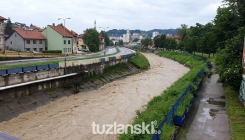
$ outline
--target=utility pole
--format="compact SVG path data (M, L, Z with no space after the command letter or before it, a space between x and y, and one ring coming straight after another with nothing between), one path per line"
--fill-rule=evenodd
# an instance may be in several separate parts
M65 40L65 20L68 19L72 19L70 18L58 18L58 20L63 20L64 22L64 37L63 35L65 45L64 49L65 59L65 63L64 76L67 72L66 71L66 54L67 50L66 45L67 42Z

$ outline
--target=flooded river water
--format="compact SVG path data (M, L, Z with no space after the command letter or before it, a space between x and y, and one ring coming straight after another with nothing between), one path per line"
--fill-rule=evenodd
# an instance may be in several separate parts
M118 80L101 87L100 89L94 91L84 92L71 96L62 98L52 102L50 104L39 107L36 111L33 111L22 114L15 118L0 124L0 131L2 131L18 137L25 140L42 139L44 140L51 139L91 140L112 140L117 139L117 135L108 135L92 134L92 122L99 124L113 124L115 121L118 124L129 124L136 115L135 111L142 108L150 100L155 96L160 94L178 79L190 70L177 62L152 54L144 54L149 60L151 68L147 71Z

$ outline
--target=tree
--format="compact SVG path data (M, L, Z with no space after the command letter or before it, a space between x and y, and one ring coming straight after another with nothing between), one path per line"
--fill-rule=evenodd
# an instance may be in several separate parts
M84 38L84 43L88 46L90 51L92 52L96 52L99 51L100 41L99 37L99 33L94 29L88 29L84 35L83 40Z
M103 37L105 40L105 46L111 45L110 44L110 39L106 32L105 31L101 31L100 33Z
M186 36L188 31L187 32L188 28L188 25L184 24L181 24L181 27L176 30L178 30L178 34L180 37L182 42L183 42Z
M119 46L123 46L123 40L119 40Z
M160 36L160 46L159 47L161 48L165 48L166 46L165 47L166 39L166 34L165 36L164 34Z
M178 49L177 48L177 44L176 40L172 38L168 38L167 40L166 38L166 48L172 50Z
M161 43L161 41L160 37L159 37L155 39L154 43L156 48L159 48Z
M13 32L11 20L12 19L8 18L7 21L4 32L4 34L9 35Z
M184 48L184 42L180 41L177 45L177 49L181 50L181 52Z
M146 38L141 40L141 44L145 47L149 47L147 46L152 45L152 39L150 38Z
M218 8L217 13L214 20L217 42L215 46L219 48L217 52L216 59L216 65L218 65L217 69L216 70L217 72L220 76L220 81L224 83L226 85L230 85L234 87L239 88L240 82L242 78L241 75L242 69L241 60L242 56L243 42L245 31L245 10L244 8L245 4L243 0L224 0L224 6Z
M112 40L110 40L109 46L114 46L114 44Z

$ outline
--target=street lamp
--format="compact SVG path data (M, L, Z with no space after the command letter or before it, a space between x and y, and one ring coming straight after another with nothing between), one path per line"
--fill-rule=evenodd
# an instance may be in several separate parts
M65 63L64 76L66 73L66 54L67 50L66 45L66 40L65 42L64 40L65 45L64 51L65 57ZM64 39L65 40L65 20L68 19L72 19L70 18L58 18L58 20L63 20L64 22L64 38L63 36Z
M106 45L105 38L105 29L110 27L98 27L104 29L104 47Z

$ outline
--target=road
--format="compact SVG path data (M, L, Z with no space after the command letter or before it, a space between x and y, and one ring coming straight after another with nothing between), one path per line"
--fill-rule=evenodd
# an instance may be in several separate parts
M46 58L30 59L17 60L7 61L2 61L1 60L0 65L9 65L22 64L38 62L44 62L58 60L63 60L66 58L64 57L56 57L52 58ZM107 55L112 54L117 52L116 48L112 47L114 48L109 48L108 50L97 53L88 54L84 55L71 56L67 56L67 60L77 59L81 58L82 60L82 58L99 57L103 57L105 53ZM120 52L114 55L114 56L123 55L127 54L132 53L132 50L130 50L126 48L119 47Z

